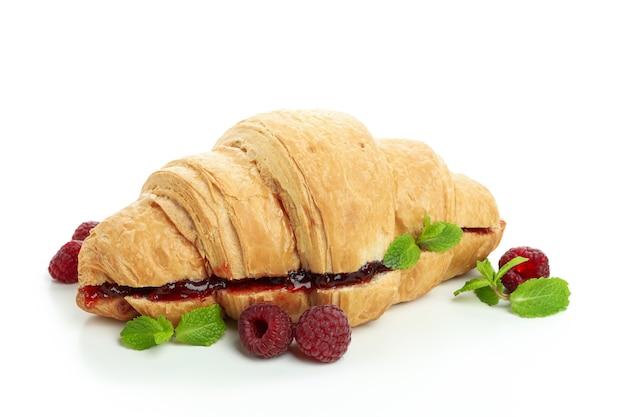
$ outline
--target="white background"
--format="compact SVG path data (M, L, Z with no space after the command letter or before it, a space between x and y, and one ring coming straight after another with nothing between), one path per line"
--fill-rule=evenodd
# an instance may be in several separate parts
M2 259L1 406L23 416L41 408L67 415L213 415L253 413L283 415L538 415L623 415L624 332L624 241L623 206L624 151L617 145L626 138L626 13L623 1L422 1L386 2L227 2L120 1L7 1L0 3L0 146ZM118 340L122 324L86 314L74 305L75 286L53 283L47 272L48 261L81 221L102 219L133 201L147 175L170 160L210 149L214 140L237 121L266 110L315 107L355 114L377 137L406 137L428 142L452 168L485 183L496 197L508 227L501 245L490 258L494 263L510 246L527 245L543 248L551 260L552 274L568 280L572 294L569 310L545 319L522 319L511 313L506 304L491 309L471 295L452 297L465 278L449 281L415 302L394 307L379 320L355 329L349 352L335 365L312 364L291 353L270 361L252 360L240 350L234 327L213 347L203 348L170 343L141 353L124 348Z

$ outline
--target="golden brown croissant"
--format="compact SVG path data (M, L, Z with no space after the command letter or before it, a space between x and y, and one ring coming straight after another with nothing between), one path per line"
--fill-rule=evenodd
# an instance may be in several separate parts
M175 160L149 176L137 200L98 224L84 242L79 255L79 286L76 304L86 311L126 321L140 314L156 317L161 313L176 324L185 311L219 302L226 316L237 319L245 307L261 300L281 305L295 321L311 305L334 303L347 313L352 327L378 318L392 305L417 298L447 278L463 274L489 255L499 243L505 227L492 194L482 185L466 176L451 173L441 158L422 142L405 139L373 139L366 127L348 114L320 110L304 111L281 111L261 114L239 122L218 139L212 151ZM405 232L416 236L422 231L426 214L433 220L455 223L465 231L459 245L444 253L424 252L416 266L406 270L390 270L380 263L393 238Z

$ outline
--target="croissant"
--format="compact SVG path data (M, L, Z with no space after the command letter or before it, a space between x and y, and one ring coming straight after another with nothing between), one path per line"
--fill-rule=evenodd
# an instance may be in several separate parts
M141 314L156 317L162 314L176 324L185 312L218 302L225 316L236 319L247 306L264 300L285 308L294 321L310 306L331 303L342 307L353 327L377 319L394 304L416 299L447 279L466 273L498 247L505 227L492 194L481 184L461 174L451 173L442 159L425 143L408 139L374 139L362 123L346 113L321 110L283 110L255 115L236 124L219 138L211 151L172 161L147 177L136 201L99 223L84 242L79 255L79 283L76 301L81 310L125 321ZM391 270L380 262L393 239L403 233L420 234L427 214L434 221L455 222L464 231L459 245L443 253L423 252L417 265L407 270Z

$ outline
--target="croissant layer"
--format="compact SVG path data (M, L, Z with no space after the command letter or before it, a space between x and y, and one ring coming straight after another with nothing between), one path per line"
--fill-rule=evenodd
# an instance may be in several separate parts
M468 272L498 246L505 228L494 198L486 187L467 176L451 172L441 158L425 143L408 139L374 139L363 124L346 113L318 110L279 110L245 119L222 134L211 151L174 160L148 176L136 201L101 222L84 242L79 257L79 290L75 301L84 311L125 321L140 314L156 317L161 314L176 323L186 311L218 302L226 315L234 319L251 303L266 301L281 305L295 321L309 306L330 303L339 305L347 314L353 327L377 319L394 304L416 299L446 279ZM389 270L379 264L392 240L401 233L420 234L427 214L434 221L453 222L465 230L460 244L445 253L423 252L419 263L407 270Z

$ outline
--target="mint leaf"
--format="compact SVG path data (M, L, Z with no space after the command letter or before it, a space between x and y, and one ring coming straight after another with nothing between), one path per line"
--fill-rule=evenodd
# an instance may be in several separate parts
M506 295L502 291L502 285L498 279L496 279L497 274L493 267L488 259L483 260L485 261L477 261L476 268L481 274L482 278L475 278L468 280L462 288L454 292L455 297L462 292L473 291L480 301L490 306L498 305L500 299L506 298Z
M482 288L486 287L490 287L491 284L489 280L485 278L476 278L468 280L463 287L455 291L454 294L456 296L463 292L472 291Z
M514 312L523 317L529 318L542 317L548 316L557 313L566 309L569 304L569 299L570 293L567 282L560 278L539 278L531 279L519 285L510 295L511 308Z
M420 257L421 252L414 239L410 234L403 234L394 239L394 240L389 247L383 259L383 264L389 268L394 269L406 269L410 268L416 264Z
M419 261L421 254L421 250L437 252L443 252L450 249L459 243L462 237L462 229L452 223L438 222L432 224L429 216L425 214L424 223L424 228L417 239L408 234L404 234L397 237L390 245L383 259L383 264L389 268L394 269L408 269L412 267Z
M161 315L157 319L147 316L139 316L126 323L125 328L120 332L121 341L130 348L136 350L144 350L163 343L170 340L174 332L171 322Z
M498 271L495 275L495 279L499 281L500 281L503 276L511 269L516 266L529 260L527 258L519 256L516 256L516 257L512 259L503 265Z
M417 243L421 249L436 252L443 252L448 250L455 246L460 242L463 233L461 228L454 224L445 222L437 222L430 224L429 218L426 226L418 238Z
M493 267L488 259L483 260L485 261L477 261L476 269L478 270L485 279L488 279L493 285L495 282L495 277L496 273Z
M180 321L175 330L175 337L180 342L193 345L204 346L209 346L215 343L226 331L226 326L221 313L221 307L217 304L210 305L212 306L197 308L182 315Z
M485 287L477 288L474 292L477 297L478 297L480 301L490 306L493 306L499 304L500 297L492 287L487 286Z

